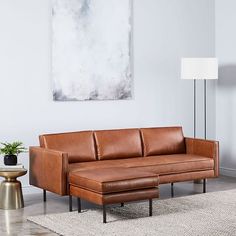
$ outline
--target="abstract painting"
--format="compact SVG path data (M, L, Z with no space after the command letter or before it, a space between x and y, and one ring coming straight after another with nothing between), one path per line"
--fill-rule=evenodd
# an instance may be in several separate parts
M133 80L131 70L131 16L132 0L52 0L52 66L53 88L53 97L55 101L105 100L131 99L133 91Z

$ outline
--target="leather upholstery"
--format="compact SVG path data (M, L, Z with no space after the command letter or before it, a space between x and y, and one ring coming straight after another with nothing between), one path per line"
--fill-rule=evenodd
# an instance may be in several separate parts
M76 186L70 185L70 194L76 197L80 197L81 198L99 205L112 204L124 202L137 201L151 199L160 197L159 196L159 190L158 188L154 188L137 190L123 192L107 194L104 195L84 189Z
M142 156L142 150L141 139L139 129L123 129L121 130L110 130L96 131L94 132L96 141L98 158L99 160L114 159L130 158Z
M77 197L102 205L106 204L110 204L133 201L150 199L159 197L159 189L158 191L159 178L157 174L148 173L141 171L136 171L135 169L121 168L114 168L104 169L100 168L100 169L72 172L70 173L69 178L70 194Z
M67 183L68 161L68 157L67 153L62 152L38 147L30 147L30 184L55 193L62 195L67 195Z
M84 131L80 132L75 132L56 134L41 135L40 138L40 146L45 148L50 149L56 150L68 153L69 163L80 162L92 161L96 160L95 145L94 141L93 132L91 131Z
M145 128L141 129L141 133L144 149L144 156L161 155L163 155L185 153L185 145L183 133L181 127L162 127L158 128Z
M219 142L217 141L204 140L204 139L185 138L186 148L186 152L190 154L200 155L208 157L213 159L214 163L214 176L217 177L219 176Z
M202 156L198 156L189 154L175 154L173 155L152 156L143 158L122 159L118 160L108 160L98 161L87 163L74 163L69 165L69 172L80 171L85 171L90 170L95 171L96 169L120 167L125 168L137 168L141 171L149 172L154 173L161 175L166 174L173 174L186 172L206 170L212 170L214 167L214 159Z
M135 169L135 171L149 172L159 175L160 184L174 182L185 181L197 179L217 177L219 174L219 143L215 141L187 138L183 138L182 129L179 127L169 127L167 128L155 128L141 129L143 148L141 144L140 129L135 129L104 131L90 131L60 134L52 134L40 136L40 143L41 147L30 147L30 184L43 189L62 195L68 195L68 173L76 171L83 171L117 167ZM120 198L111 194L111 198ZM94 141L93 133L97 139ZM145 157L141 157L143 152ZM129 182L128 186L132 185Z
M132 190L149 188L158 187L158 175L156 174L140 171L136 171L135 169L121 168L115 168L103 169L99 169L87 170L83 171L71 172L69 175L69 184L76 186L95 192L102 194L112 193L117 192L122 192Z
M176 174L164 175L159 176L160 185L161 184L172 183L179 182L195 180L202 179L212 178L215 177L214 172L214 170L207 170L203 171L189 172L180 173Z

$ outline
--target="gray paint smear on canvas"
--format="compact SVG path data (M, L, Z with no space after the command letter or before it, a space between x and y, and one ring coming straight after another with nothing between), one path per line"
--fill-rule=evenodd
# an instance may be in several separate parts
M52 47L53 51L52 60L53 90L53 97L55 101L99 100L107 100L130 99L132 98L133 79L131 73L131 0L123 0L119 1L115 0L53 0L53 43Z

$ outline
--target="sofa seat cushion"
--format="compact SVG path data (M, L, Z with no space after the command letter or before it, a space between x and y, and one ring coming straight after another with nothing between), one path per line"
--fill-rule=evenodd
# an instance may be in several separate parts
M76 186L85 189L102 194L114 193L127 191L144 189L158 187L158 176L157 174L140 171L134 169L122 168L111 168L109 169L100 169L81 171L73 172L69 174L69 181L70 185Z
M140 170L156 173L160 175L175 174L180 173L197 171L210 170L214 168L214 160L211 158L200 156L188 154L176 154L172 155L167 155L143 157L139 157L128 159L108 160L98 161L83 163L75 163L69 165L69 171L72 172L74 171L91 170L103 168L124 167L129 168L137 168Z

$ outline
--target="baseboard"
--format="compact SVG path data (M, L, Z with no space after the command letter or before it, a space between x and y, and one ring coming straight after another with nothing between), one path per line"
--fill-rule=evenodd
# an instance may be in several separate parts
M28 186L23 186L22 188L23 194L31 194L42 193L42 189L37 188L30 185L26 185Z
M232 177L236 177L236 169L228 168L224 167L220 167L220 174L226 176Z

